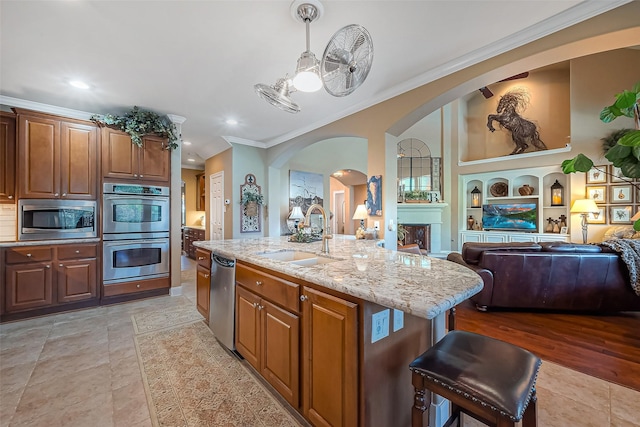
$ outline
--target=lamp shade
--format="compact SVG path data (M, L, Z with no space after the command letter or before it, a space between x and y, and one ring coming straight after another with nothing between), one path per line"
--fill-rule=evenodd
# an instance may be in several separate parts
M581 213L600 212L598 207L593 199L579 199L574 201L570 211L572 213Z
M361 205L358 205L354 214L352 218L354 220L363 220L368 218L368 215L366 207L364 204L359 204Z
M635 222L636 221L640 219L640 209L635 215L631 217L631 220Z
M301 220L305 218L300 206L296 206L295 207L294 206L290 215L289 214L289 219L296 220Z

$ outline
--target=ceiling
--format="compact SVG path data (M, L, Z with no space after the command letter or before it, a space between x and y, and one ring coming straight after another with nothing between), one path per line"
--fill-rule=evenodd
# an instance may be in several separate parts
M315 93L294 92L291 97L302 108L298 115L280 111L255 95L253 87L257 82L273 85L278 78L293 74L298 56L305 50L305 25L291 17L290 0L128 1L57 1L1 0L0 5L0 104L35 108L36 102L44 112L48 106L67 108L70 116L78 112L121 115L135 106L162 114L173 114L187 118L182 127L183 140L192 144L183 148L183 165L188 157L194 158L193 167L203 167L204 160L230 147L230 141L268 148L436 79L629 2L625 0L598 1L594 0L410 1L391 0L365 1L323 1L323 17L310 24L310 47L319 59L334 32L349 24L362 24L372 36L374 48L373 66L365 82L348 97L333 97L323 90ZM82 91L67 84L75 78L86 82L91 88ZM238 120L235 126L224 123L228 119Z

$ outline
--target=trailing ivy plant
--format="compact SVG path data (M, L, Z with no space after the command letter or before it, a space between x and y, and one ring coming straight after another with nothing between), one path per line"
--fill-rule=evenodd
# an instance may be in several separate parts
M622 116L634 118L636 125L636 130L624 129L610 135L609 138L617 138L616 142L606 151L605 156L614 166L620 168L623 177L617 178L640 178L640 80L634 86L631 91L625 90L615 96L616 100L613 104L604 108L600 114L600 120L607 124ZM587 172L594 167L593 161L581 153L575 157L562 162L562 169L565 174L580 172ZM634 229L640 232L640 219L634 222ZM625 180L636 188L640 187L630 180ZM612 175L608 171L595 168L608 175ZM611 145L611 141L605 142Z
M240 201L241 205L245 205L245 206L250 202L255 202L259 205L262 205L264 202L264 196L261 194L256 192L246 191L248 192L243 193Z
M179 148L178 142L179 136L175 124L168 119L164 118L153 112L141 110L136 106L123 116L109 114L105 115L92 115L90 120L101 126L110 126L115 127L129 134L133 143L142 148L142 138L148 134L155 134L163 137L167 137L169 141L167 148L168 150Z

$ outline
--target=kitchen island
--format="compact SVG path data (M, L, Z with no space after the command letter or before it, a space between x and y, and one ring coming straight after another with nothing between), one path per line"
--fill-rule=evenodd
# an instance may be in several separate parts
M238 352L297 410L314 425L353 426L408 426L413 396L409 363L446 333L445 312L482 289L482 280L475 272L448 261L388 250L376 246L374 241L335 236L330 241L328 254L320 252L321 242L291 243L284 237L194 242L197 246L224 257L236 260L235 339ZM439 426L446 419L447 405L440 398L432 398L429 426Z

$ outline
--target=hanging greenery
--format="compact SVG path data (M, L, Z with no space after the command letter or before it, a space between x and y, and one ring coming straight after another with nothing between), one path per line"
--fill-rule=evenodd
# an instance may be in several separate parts
M142 137L148 134L154 134L169 138L167 149L175 149L179 147L178 142L179 136L175 124L166 118L162 118L157 114L153 112L141 110L136 106L123 116L109 114L105 115L93 115L89 119L100 126L113 126L129 134L133 143L142 148Z

